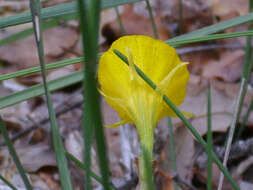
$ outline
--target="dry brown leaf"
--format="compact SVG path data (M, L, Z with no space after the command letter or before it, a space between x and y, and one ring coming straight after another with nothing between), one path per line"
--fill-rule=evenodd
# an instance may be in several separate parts
M16 149L18 153L20 160L25 171L30 172L35 172L43 167L49 166L53 166L55 167L57 166L53 150L51 149L46 145L40 144L36 144L38 145L29 146L22 148L18 148Z
M212 61L215 62L218 60L219 60L219 54L215 51L202 51L200 52L194 52L186 54L184 54L180 57L182 57L182 61L185 61L190 63L189 66L189 70L190 70L192 74L199 75L201 75L202 71L205 67L207 64L207 63Z
M16 70L19 70L38 65L40 63L38 62L37 49L35 43L34 36L31 36L24 39L15 42L6 46L0 47L0 59L9 63L15 65ZM45 55L46 64L54 61L64 54L65 50L70 48L74 46L78 38L78 33L74 30L67 27L60 27L62 26L46 30L43 34L44 39Z
M213 189L217 189L220 175L221 171L220 170L215 163L214 165L213 163L212 170L212 184ZM208 183L207 182L207 171L205 170L201 171L196 169L194 170L195 176L197 179L199 181L204 184ZM225 177L222 190L232 190L233 188L228 180ZM235 180L236 180L234 176L233 176Z
M206 4L201 1L192 0L188 0L186 1L182 1L183 23L183 31L186 32L192 31L196 29L201 28L208 25L212 25L213 19L211 12L209 8ZM162 21L164 25L170 32L173 36L178 34L179 28L179 2L178 0L174 1L154 0L150 0L151 8L152 6L152 11L155 16L160 16ZM145 16L147 19L149 16L148 12L146 8L146 2L140 2L134 4L134 10L138 15Z
M248 2L244 0L221 0L223 1L217 0L205 0L211 7L212 10L214 15L223 16L227 14L230 14L231 12L235 12L239 14L239 15L243 15L248 13Z
M9 127L12 128L14 127L14 129L24 128L27 127L27 116L30 112L29 106L27 102L26 101L15 105L0 110L0 113L3 119L3 120L7 122L6 124L10 124Z
M133 10L133 5L126 5L125 4L123 13L121 15L121 19L125 30L127 35L140 34L145 35L152 36L154 37L151 21L150 19L140 15L136 14ZM102 28L102 35L107 39L107 43L110 44L115 40L122 35L120 31L120 29L119 24L117 20L114 20L114 21L104 25ZM167 40L169 37L169 32L166 28L164 24L162 23L161 18L158 14L155 18L155 20L158 32L159 38L162 40Z
M193 161L193 155L195 151L194 144L194 139L190 132L185 127L180 126L180 127L173 127L174 133L175 152L177 164L177 173L180 177L182 179L189 182L191 181L193 172L192 173ZM173 174L173 170L171 168L170 152L168 146L169 148L169 141L167 137L167 141L165 146L166 148L161 152L159 164L159 168L162 168L163 172L168 173L172 175Z
M233 110L234 110L234 98L229 97L220 89L218 90L216 86L212 84L211 90L212 110L212 130L219 132L225 132L231 123ZM180 111L181 110L195 114L195 118L191 119L193 125L200 135L206 134L207 128L207 114L206 116L207 110L207 98L205 90L204 90L197 95L190 95L193 94L189 90L193 88L189 88L190 84L189 83L188 88L188 94L185 100L180 107ZM244 115L246 111L249 104L245 104L243 108L242 115ZM173 118L173 123L182 122L177 118ZM239 85L236 90L233 91L233 93L236 97L239 89ZM253 112L249 118L249 122L252 123ZM250 95L252 100L253 95Z
M190 132L184 127L178 127L174 133L175 145L175 151L177 163L177 171L179 176L183 179L189 182L191 181L192 177L193 157L194 151L195 153L194 146L194 140Z
M242 50L236 50L234 51L229 51L221 52L219 61L208 61L208 63L203 67L202 76L209 79L216 78L218 78L224 81L229 82L234 82L240 79L242 68L244 55L244 51Z
M53 175L49 173L41 171L38 175L40 176L49 187L50 189L57 190L61 190L61 188L59 184L60 183L58 183L53 179Z
M155 187L158 189L165 190L174 190L174 183L172 178L170 177L172 176L170 176L161 170L158 170L155 175L156 180L158 180L159 185L156 185L159 187Z
M212 83L213 87L222 92L227 96L234 99L237 97L239 91L240 85L240 83L233 83L225 82L217 80L212 80ZM249 86L248 84L247 89L248 87L247 92L244 103L246 107L247 106L250 104L253 99L253 90L250 84ZM252 120L251 121L252 123Z
M47 190L51 189L49 187L42 179L39 175L35 174L31 174L30 177L31 182L32 186L36 189L43 190Z
M70 153L74 156L79 160L82 161L83 159L83 140L81 135L79 131L76 130L68 134L67 135L67 136L65 140L65 144L64 142L66 149L66 151Z

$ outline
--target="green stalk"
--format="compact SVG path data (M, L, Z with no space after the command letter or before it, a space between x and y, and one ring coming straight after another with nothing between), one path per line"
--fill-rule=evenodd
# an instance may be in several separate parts
M37 67L33 67L26 69L24 69L19 71L6 74L0 75L0 81L7 80L13 78L20 77L34 73L39 72L40 70L40 66L35 66ZM45 69L48 70L50 70L62 67L69 65L76 64L81 62L84 61L84 58L82 57L78 58L76 58L60 61L53 63L45 65Z
M8 186L13 190L17 190L17 188L13 185L6 179L1 175L0 174L0 179Z
M244 117L243 121L236 137L236 140L239 140L242 134L245 129L246 124L249 118L250 114L253 109L253 100L252 100L249 107L248 108L245 116Z
M182 34L183 34L183 5L182 0L179 0L179 6L178 4L179 10L179 33Z
M207 153L208 157L207 166L207 175L208 177L207 190L212 190L212 164L213 160L212 155L212 148L213 150L212 143L212 127L211 122L212 118L211 113L211 94L210 83L207 89L207 149L208 149Z
M84 98L84 103L82 120L82 124L84 139L85 153L84 157L87 170L85 177L85 185L87 190L91 190L91 168L90 170L91 162L91 155L90 151L91 147L91 141L94 134L95 136L97 148L97 153L99 158L99 162L100 170L102 177L104 189L109 189L109 173L106 143L105 144L105 139L102 122L102 118L100 110L100 99L99 94L97 90L96 75L97 54L98 48L98 36L100 16L101 2L100 0L78 0L78 8L80 19L82 34L84 53L85 57L84 74L84 78L83 82L84 90L83 94Z
M43 84L38 84L24 90L11 94L11 95L0 98L0 109L2 109L29 99L32 98L42 95L45 93ZM58 90L63 88L77 83L82 81L83 77L83 75L82 71L79 71L74 73L54 80L48 81L48 89L50 92L53 91Z
M147 9L149 13L149 16L151 20L153 30L154 36L157 40L159 38L156 25L155 22L152 11L149 0L144 0L146 1Z
M195 36L197 35L191 36L185 39L183 38L176 39L174 38L170 40L164 42L174 47L178 47L183 45L186 44L202 42L213 40L223 39L230 38L245 36L251 36L253 35L253 31L251 30L247 30L249 31L241 32L226 33L222 34L210 34L202 36ZM184 36L183 34L182 36Z
M34 33L33 28L29 28L24 30L8 36L9 37L4 38L0 40L0 46L3 46L12 43L16 41L27 37L33 34ZM66 22L70 20L72 20L76 18L76 16L72 15L66 15L59 18L54 18L42 24L42 26L43 30L47 30L49 29L57 26L64 22Z
M239 111L237 120L238 119L240 118L240 117L243 106L244 101L247 91L247 87L250 79L251 71L252 73L253 63L252 48L251 44L252 40L252 36L248 36L247 38L246 45L244 61L243 68L242 72L241 81L243 80L247 81L244 84L243 88L242 97L240 103ZM249 0L249 12L252 12L253 10L253 1L251 0ZM252 30L252 22L249 22L248 25L248 30ZM238 134L242 134L244 128L242 126L239 130ZM240 138L240 136L237 137Z
M164 42L174 47L177 47L185 44L201 42L213 40L221 39L238 37L245 36L249 36L253 35L253 31L245 31L243 32L238 32L222 34L217 34L209 35L202 37L193 37L187 40L179 40L172 42L169 40ZM41 71L40 70L40 67L34 67L30 68L2 75L0 75L0 81L5 80L12 78L19 77L37 72ZM85 59L82 57L78 58L77 58L65 60L49 64L46 65L46 70L54 69L69 65L78 63L83 61ZM102 54L98 54L98 58L100 55Z
M67 162L61 137L59 133L58 125L56 120L56 116L53 107L49 90L47 85L46 76L45 62L44 57L44 51L43 42L42 31L40 21L40 14L41 9L40 0L30 0L30 7L32 15L33 26L35 35L35 39L37 47L42 76L44 89L45 92L48 109L50 120L51 130L52 128L53 143L56 156L56 160L58 165L59 172L61 184L63 190L72 190L72 186L70 178L69 171L67 166Z
M163 100L175 113L182 121L190 131L193 135L199 142L206 151L208 150L207 144L204 140L192 125L190 121L186 119L184 115L179 110L169 99L166 95L163 95ZM211 154L214 161L227 178L235 190L239 190L240 189L239 187L231 176L227 169L224 167L214 152L212 150L212 154ZM155 83L149 78L135 65L135 67L136 71L141 78L154 90L156 90L157 87ZM117 50L114 50L114 52L122 61L128 65L129 65L127 57Z
M119 13L118 7L114 7L116 13L118 24L119 22L120 32L123 36L124 34L125 36L126 32L122 22L122 20Z
M27 190L33 190L33 189L27 177L20 161L17 154L15 149L9 137L8 132L0 115L0 129L3 136L8 147L8 149L16 166L21 177Z
M137 121L136 126L140 138L141 150L142 150L141 155L139 162L139 178L140 190L153 190L154 188L152 169L153 157L154 136L154 131L155 127L151 125L151 123L147 117L146 119L140 122Z
M61 17L67 15L72 16L76 16L78 12L77 7L77 3L75 0L74 2L64 3L58 5L45 8L42 9L41 14L41 18L42 20L51 19L57 17ZM26 12L10 16L4 17L0 19L0 29L21 24L25 24L26 23L31 22L32 18L30 13L31 12L27 11ZM123 5L125 4L139 2L143 0L116 0L118 1L112 0L102 0L102 9L107 9L112 8L116 6Z
M75 157L70 153L69 152L65 152L66 156L70 159L80 168L85 172L87 172L87 166L85 165L81 162ZM90 176L94 179L101 184L103 184L103 181L100 176L99 176L92 171L90 171ZM114 190L114 188L111 184L110 189L110 190Z
M177 173L177 166L176 161L175 148L174 137L172 127L172 122L170 117L168 117L168 122L169 138L169 142L170 148L169 146L170 151L170 155L171 165L172 170L176 175ZM174 181L174 186L175 190L178 190L178 186Z
M142 149L139 165L139 176L140 190L154 190L153 173L152 169L153 161L153 148L147 146L146 143L141 141L141 151Z
M170 149L170 154L171 166L172 170L176 175L177 173L177 164L175 152L175 144L174 137L172 129L172 122L170 117L168 117L168 125L169 133ZM174 180L174 186L175 190L178 190L178 186Z

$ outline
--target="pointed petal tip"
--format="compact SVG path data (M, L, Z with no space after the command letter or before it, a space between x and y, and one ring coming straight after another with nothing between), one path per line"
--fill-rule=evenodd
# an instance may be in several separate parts
M110 128L116 128L127 123L127 122L123 120L123 121L118 122L110 125L106 125L103 127Z

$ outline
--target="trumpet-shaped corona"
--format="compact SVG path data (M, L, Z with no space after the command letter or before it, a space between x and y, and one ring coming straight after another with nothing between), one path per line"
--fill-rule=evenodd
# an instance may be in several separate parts
M138 127L148 122L148 123L154 127L159 120L166 116L175 116L174 112L162 101L162 94L166 95L176 106L180 105L184 100L186 93L186 87L189 77L189 73L187 69L186 63L182 63L175 50L175 49L163 42L146 36L134 36L126 36L119 39L114 42L108 51L103 54L100 60L98 70L98 80L100 84L101 91L109 105L117 111L122 121L118 124L127 123L133 123ZM138 76L135 70L134 65L138 66L157 86L156 92ZM129 67L112 51L115 49L127 56L129 63ZM118 126L115 123L113 127Z

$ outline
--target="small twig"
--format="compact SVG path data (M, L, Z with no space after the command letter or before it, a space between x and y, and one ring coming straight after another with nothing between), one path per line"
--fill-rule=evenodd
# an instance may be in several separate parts
M246 80L243 78L241 83L240 88L237 99L236 98L235 106L233 114L233 117L231 125L229 132L229 134L226 149L224 158L223 162L223 166L226 167L230 151L233 138L235 128L237 120L238 120L238 116L240 104L242 96L244 85L245 82L246 84ZM222 188L224 178L224 174L222 172L220 175L219 181L218 190L221 190Z
M252 138L245 140L241 140L236 142L231 145L231 149L230 154L228 159L228 163L230 163L234 161L238 161L238 160L249 156L253 156L253 138ZM196 162L199 167L202 168L206 166L207 159L207 155L202 148L199 152L198 157ZM217 155L219 159L222 159L224 156L226 149L224 146L214 146L214 148L213 148L216 155ZM201 156L200 154L201 151Z
M229 162L231 161L241 159L239 158L245 157L249 155L253 155L253 138L251 138L249 139L244 141L242 140L236 142L232 144L231 149L230 157L229 158ZM225 147L221 146L215 146L214 150L219 158L220 158L224 157L225 151Z

